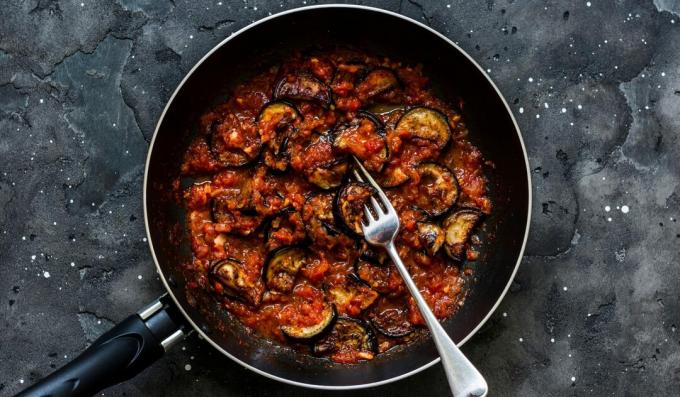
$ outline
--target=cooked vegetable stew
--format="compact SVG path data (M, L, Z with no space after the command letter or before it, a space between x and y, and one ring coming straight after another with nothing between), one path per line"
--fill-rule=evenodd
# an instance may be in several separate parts
M487 193L483 154L467 140L468 132L457 110L433 95L421 68L353 51L340 50L313 55L294 55L286 63L269 69L236 88L228 101L201 116L198 135L186 152L181 173L195 181L183 191L194 261L186 265L190 290L202 289L214 295L233 316L265 337L340 363L356 363L418 338L426 328L397 271L382 249L370 246L362 240L361 220L364 204L374 191L370 185L351 180L351 156L355 156L376 177L397 211L402 225L395 245L437 318L448 318L463 304L466 292L462 262L476 259L480 239L471 237L492 209Z

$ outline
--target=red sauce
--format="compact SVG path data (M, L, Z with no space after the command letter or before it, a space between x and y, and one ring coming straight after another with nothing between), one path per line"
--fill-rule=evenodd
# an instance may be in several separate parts
M457 111L433 95L420 68L356 52L337 51L310 57L295 55L281 66L270 69L238 87L227 102L205 113L200 120L201 133L185 152L181 173L201 180L183 191L187 215L187 228L195 258L187 267L195 279L188 286L208 290L241 322L264 336L312 353L315 340L329 333L327 329L314 340L290 339L281 327L312 327L323 322L326 308L332 307L338 316L351 317L366 325L387 312L390 316L377 324L398 320L406 335L393 336L368 331L372 343L344 342L341 337L326 346L323 354L335 362L348 364L370 359L396 345L407 343L423 333L423 320L396 269L377 249L370 249L338 219L336 197L349 175L348 155L355 154L380 181L400 179L400 185L385 190L400 217L401 229L395 244L430 307L438 318L450 317L464 301L465 283L459 264L447 256L443 249L427 254L427 240L417 234L420 222L439 223L414 207L428 190L418 187L417 165L433 161L448 168L458 182L459 194L456 206L474 207L488 214L493 209L487 194L482 153L467 140L467 132ZM444 115L450 131L450 142L445 146L395 127L406 110L417 106L433 109ZM282 247L305 246L305 258L299 269L290 268L295 286L285 292L268 286L266 262ZM216 269L224 259L237 266L236 276L229 280L218 277ZM338 145L339 126L355 123L344 131L345 145ZM360 117L359 109L373 110L376 120ZM274 170L262 158L275 159L284 170ZM468 261L476 258L476 250L467 251ZM267 108L273 102L283 103L277 108ZM278 91L284 98L273 97Z

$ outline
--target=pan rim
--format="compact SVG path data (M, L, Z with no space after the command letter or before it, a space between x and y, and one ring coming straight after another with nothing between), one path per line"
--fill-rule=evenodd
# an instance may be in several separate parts
M379 386L394 382L414 375L440 362L439 357L411 371L386 379L375 382L341 386L314 384L295 381L272 374L255 367L239 359L224 349L202 330L191 318L175 296L157 259L150 230L147 206L147 188L149 167L155 141L166 114L175 97L195 71L200 66L215 52L228 42L242 33L248 30L275 18L294 13L317 9L332 8L355 9L380 13L404 20L426 30L443 40L464 56L471 64L475 66L493 88L505 107L511 119L521 146L524 159L527 182L527 216L525 230L521 245L513 271L499 297L486 315L457 345L460 347L479 331L494 313L507 293L516 275L523 257L528 237L530 227L532 203L532 183L527 151L519 126L511 109L502 93L484 69L464 50L443 34L432 28L409 17L391 11L369 6L346 4L323 4L294 8L271 15L254 22L236 31L209 50L186 74L168 100L158 120L149 145L145 166L143 182L143 201L144 221L147 240L156 269L167 292L183 315L196 332L216 349L235 362L252 371L268 378L291 385L320 390L352 390Z

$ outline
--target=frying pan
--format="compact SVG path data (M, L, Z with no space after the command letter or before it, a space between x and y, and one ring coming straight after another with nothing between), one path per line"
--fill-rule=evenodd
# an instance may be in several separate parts
M509 288L520 262L528 233L531 204L531 187L527 156L519 129L506 102L496 86L472 58L448 39L425 25L395 13L363 6L323 5L289 10L254 23L221 42L193 67L171 97L160 118L149 148L144 181L144 215L150 250L168 293L120 323L97 340L77 358L20 394L24 396L85 396L132 377L162 356L165 350L194 331L229 358L258 373L285 383L320 389L355 389L385 384L417 373L437 363L440 358L428 337L378 356L374 360L355 365L343 365L304 355L254 335L222 309L216 299L200 292L188 295L180 265L191 259L190 244L184 233L184 214L172 192L172 183L177 178L182 155L194 134L200 114L226 98L236 85L268 67L275 65L296 50L311 50L337 46L349 46L414 64L421 63L437 94L451 103L464 103L460 110L471 132L470 139L495 166L487 172L494 213L486 219L480 259L473 264L475 276L465 303L456 315L444 322L445 329L459 345L468 340L489 318Z

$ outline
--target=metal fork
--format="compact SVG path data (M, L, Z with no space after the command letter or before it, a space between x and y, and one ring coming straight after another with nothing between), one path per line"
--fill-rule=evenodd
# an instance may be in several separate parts
M376 190L380 203L372 195L370 198L371 208L364 204L365 221L362 221L362 227L366 241L373 245L384 247L397 268L408 289L415 300L420 312L430 331L440 356L453 397L482 397L487 395L488 389L487 383L482 375L458 348L448 335L428 306L399 256L394 244L394 240L399 229L399 218L394 208L380 187L362 165L355 157L354 175L359 182L367 181Z

